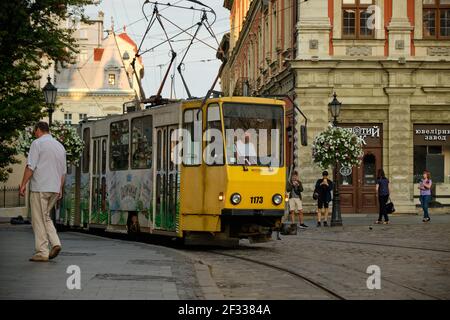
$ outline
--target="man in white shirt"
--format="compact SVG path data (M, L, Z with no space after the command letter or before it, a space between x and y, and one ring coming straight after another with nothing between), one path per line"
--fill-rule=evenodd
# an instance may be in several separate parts
M20 194L24 197L27 183L30 179L30 196L32 223L35 236L35 244L36 252L29 261L44 262L56 257L61 250L61 244L54 225L50 215L51 210L60 197L61 199L66 171L66 151L62 144L52 137L49 132L49 127L47 123L42 121L35 124L34 133L37 139L32 142L28 156L20 189ZM52 248L49 253L49 242Z

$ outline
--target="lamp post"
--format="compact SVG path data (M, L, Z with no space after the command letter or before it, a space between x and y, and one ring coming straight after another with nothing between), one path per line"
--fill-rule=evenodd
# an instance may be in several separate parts
M47 78L48 81L46 85L42 88L44 95L45 101L47 105L47 109L49 117L49 126L51 126L52 122L52 115L55 109L54 107L56 100L57 92L57 88L51 83L51 79L49 75Z
M49 128L52 124L52 115L55 109L55 105L57 93L57 88L51 83L51 79L50 74L47 78L48 81L42 90L44 95L45 101L47 105L47 109L49 118ZM52 220L55 225L56 219L56 215L55 208L54 206L51 210L50 215Z
M338 163L339 162L335 161L334 168L334 177L333 200L332 209L331 226L342 226L342 220L340 206L340 199L338 181ZM337 127L338 123L337 119L339 116L342 103L337 100L337 95L334 91L333 99L328 105L330 109L331 113L333 117L333 127Z

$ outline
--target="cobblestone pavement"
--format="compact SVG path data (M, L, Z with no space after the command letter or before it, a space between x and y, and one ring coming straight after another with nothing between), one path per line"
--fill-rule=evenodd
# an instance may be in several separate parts
M34 254L34 237L30 226L13 226L0 224L0 299L157 299L202 299L202 291L197 280L195 267L190 259L172 249L147 244L117 240L71 232L65 232L59 233L63 249L57 258L46 263L27 261ZM66 285L67 278L71 275L66 272L69 265L78 265L81 270L81 290L69 290Z
M283 236L281 241L276 240L261 244L250 244L246 241L241 241L241 246L236 249L218 249L207 251L190 250L190 253L210 265L213 277L226 299L328 299L335 298L322 290L291 274L264 266L227 256L218 255L217 252L265 262L294 271L333 291L346 299L450 299L450 215L443 215L432 217L432 223L423 224L420 216L391 216L391 225L373 225L376 216L344 216L344 227L316 227L311 217L305 221L311 227L300 231L297 235ZM378 265L381 271L381 290L368 290L366 283L369 275L366 268L371 265Z

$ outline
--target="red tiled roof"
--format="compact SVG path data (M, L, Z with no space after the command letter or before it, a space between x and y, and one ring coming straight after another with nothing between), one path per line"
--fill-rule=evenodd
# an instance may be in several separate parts
M134 51L136 54L137 50L137 46L135 42L129 37L127 33L124 32L124 33L119 34L119 37L123 40L129 43L130 44L134 47ZM142 57L140 56L139 55L138 59L141 64L142 64Z
M137 52L137 46L135 42L129 37L127 33L123 33L119 34L119 37L121 38L125 41L132 45L135 49Z
M104 50L104 48L94 48L94 61L100 61L102 57Z

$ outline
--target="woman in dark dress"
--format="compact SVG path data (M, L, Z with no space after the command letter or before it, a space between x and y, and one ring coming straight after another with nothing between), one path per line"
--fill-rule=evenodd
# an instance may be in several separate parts
M389 224L389 219L388 214L386 210L386 205L390 195L390 181L386 178L385 173L383 169L379 169L378 171L376 189L378 197L379 207L379 215L378 220L374 223L379 224ZM384 223L382 220L384 216Z

